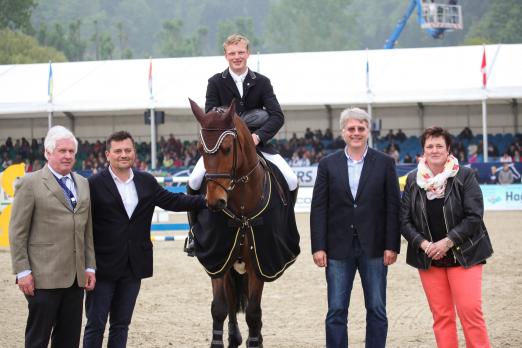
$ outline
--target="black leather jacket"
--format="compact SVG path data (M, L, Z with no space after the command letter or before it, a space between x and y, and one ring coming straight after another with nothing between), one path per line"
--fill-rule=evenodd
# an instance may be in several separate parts
M448 236L454 243L453 252L459 263L466 268L479 264L492 255L493 251L489 236L482 219L484 209L482 192L472 170L466 167L460 167L459 171L455 177L449 178L446 186L443 209ZM431 266L431 260L419 246L424 240L433 241L429 228L426 207L426 191L419 187L416 182L417 169L408 175L402 199L400 215L401 221L401 232L408 242L406 263L416 268L427 269Z

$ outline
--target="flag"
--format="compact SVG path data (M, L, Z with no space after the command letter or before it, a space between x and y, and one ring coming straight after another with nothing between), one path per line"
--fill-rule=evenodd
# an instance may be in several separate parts
M148 86L149 92L151 99L153 96L153 91L152 86L153 88L152 81L152 57L150 57L149 71L148 82Z
M50 102L52 102L53 94L53 78L52 63L53 62L49 61L49 66L48 85L48 97Z
M483 54L481 66L482 80L482 88L485 89L487 84L487 78L486 65L487 67L486 58L486 54L485 45L483 49Z
M366 49L367 54L366 67L366 87L367 91L370 91L369 71L369 62L368 53L368 49Z

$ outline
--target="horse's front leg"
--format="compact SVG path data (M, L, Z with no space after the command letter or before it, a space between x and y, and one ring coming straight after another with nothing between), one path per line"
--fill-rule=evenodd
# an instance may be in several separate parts
M240 346L242 342L242 335L241 335L237 320L237 312L240 311L242 306L244 311L244 302L243 297L246 297L243 293L244 289L242 276L237 273L233 270L230 270L225 276L225 294L228 305L228 344L229 342L228 348L236 348Z
M211 308L211 312L213 320L213 324L212 339L210 347L213 348L217 348L224 347L223 338L223 325L228 313L228 309L225 295L224 278L218 278L216 279L212 279L212 284L213 298Z
M263 347L263 340L261 332L262 322L262 317L261 302L264 282L257 277L254 271L248 273L248 303L245 312L246 321L249 329L249 336L247 340L247 347L258 348Z

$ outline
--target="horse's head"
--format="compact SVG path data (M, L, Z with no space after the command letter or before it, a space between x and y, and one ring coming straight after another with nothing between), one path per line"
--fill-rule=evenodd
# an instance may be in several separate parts
M233 100L228 108L215 108L206 114L195 102L189 99L193 113L201 126L200 135L200 142L198 148L203 157L206 172L205 177L207 182L206 195L207 202L210 209L216 211L222 210L227 206L228 196L229 192L233 190L239 178L238 171L244 164L244 157L241 153L244 144L249 141L253 143L247 128L235 116L235 104ZM246 131L248 138L244 136Z

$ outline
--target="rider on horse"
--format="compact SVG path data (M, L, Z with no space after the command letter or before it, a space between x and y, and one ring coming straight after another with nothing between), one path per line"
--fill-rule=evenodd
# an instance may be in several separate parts
M285 178L292 195L294 205L297 194L298 182L297 177L286 161L276 151L269 142L284 124L284 116L269 79L262 75L249 69L247 63L250 54L249 47L249 40L244 36L237 34L233 34L226 39L223 45L225 57L229 63L229 67L221 73L216 74L209 79L206 94L205 113L220 106L228 106L234 99L237 114L244 118L252 119L252 123L247 122L252 133L252 137L260 153L268 160L277 166ZM190 175L187 189L188 193L197 192L200 188L205 174L204 161L200 158ZM189 239L186 252L193 257L193 245ZM189 213L189 221L191 229L195 222L195 213Z

